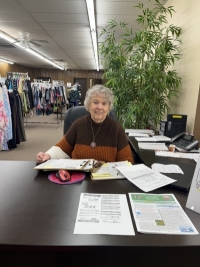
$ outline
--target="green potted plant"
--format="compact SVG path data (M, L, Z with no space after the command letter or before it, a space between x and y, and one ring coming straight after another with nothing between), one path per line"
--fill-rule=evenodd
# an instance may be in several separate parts
M172 97L177 96L181 79L176 71L172 69L175 60L179 59L180 43L179 37L181 32L181 28L173 25L168 25L167 20L167 15L175 12L172 6L166 8L161 4L159 0L155 0L156 2L152 9L145 8L143 4L139 4L133 8L141 9L141 14L137 17L136 22L142 26L134 35L125 22L116 23L116 19L109 20L106 26L103 30L100 36L104 36L105 40L99 44L99 52L103 59L103 63L104 73L103 77L106 81L105 85L113 90L115 97L115 108L118 119L124 128L145 128L150 127L155 129L160 121L169 110L168 102ZM118 42L116 38L116 30L120 28L122 33Z

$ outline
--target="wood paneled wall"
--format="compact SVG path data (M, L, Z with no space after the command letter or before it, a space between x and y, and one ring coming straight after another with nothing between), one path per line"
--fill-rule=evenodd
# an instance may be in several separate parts
M64 71L57 69L39 69L21 66L16 64L12 65L5 63L1 63L0 61L0 73L1 77L6 77L8 71L9 72L19 72L24 73L28 72L28 74L31 80L31 82L38 77L50 77L52 81L53 80L59 80L64 81L65 85L68 81L68 83L74 84L74 78L86 78L87 80L87 88L89 88L89 80L92 79L102 79L103 71L87 70L68 70Z
M22 66L15 64L12 65L7 63L0 62L0 73L1 77L5 77L7 76L7 72L14 72L27 73L27 71L30 78L32 75L32 68Z

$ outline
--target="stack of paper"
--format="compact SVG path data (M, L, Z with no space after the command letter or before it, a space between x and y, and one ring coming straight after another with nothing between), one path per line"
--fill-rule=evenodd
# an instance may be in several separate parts
M133 165L130 162L126 161L121 161L119 162L113 162L105 163L99 168L97 172L92 172L91 175L91 179L94 180L102 180L119 179L126 179L124 175L119 172L118 167L123 167L128 168Z
M168 151L168 150L167 146L163 143L146 143L140 142L139 141L138 146L140 149L155 150L164 150Z
M129 133L127 134L132 133L141 133L145 134L154 135L154 131L153 130L145 129L125 129L125 133Z
M93 163L94 160L90 159L51 159L35 167L34 168L34 169L41 170L58 170L62 169L69 170L77 170L88 171L92 169Z

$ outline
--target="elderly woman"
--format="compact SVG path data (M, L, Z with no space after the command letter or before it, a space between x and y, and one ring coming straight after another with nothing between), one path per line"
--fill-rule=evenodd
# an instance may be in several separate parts
M128 160L133 163L132 153L125 134L124 130L118 122L109 117L108 113L112 110L114 98L111 90L101 85L96 85L87 91L84 103L85 108L88 110L90 114L83 116L75 121L67 132L57 144L44 153L40 151L37 155L37 162L40 163L49 159L69 158L76 159L93 159L108 162L112 162Z

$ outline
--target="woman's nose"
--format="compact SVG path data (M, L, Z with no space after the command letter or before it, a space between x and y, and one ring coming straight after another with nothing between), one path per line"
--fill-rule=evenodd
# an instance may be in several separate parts
M102 103L98 103L97 108L101 108L100 109L103 107Z

